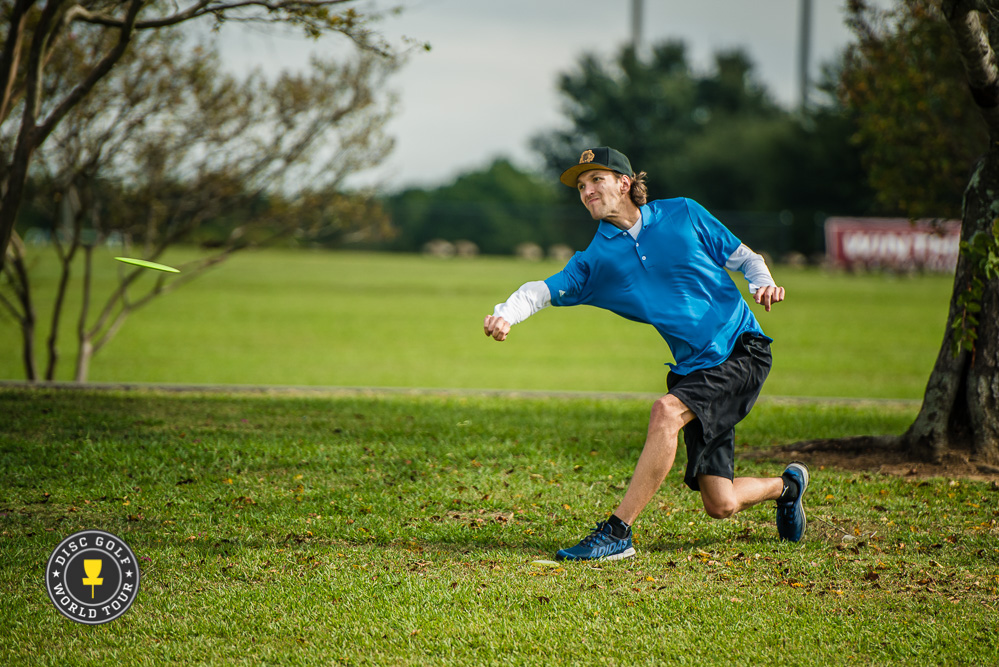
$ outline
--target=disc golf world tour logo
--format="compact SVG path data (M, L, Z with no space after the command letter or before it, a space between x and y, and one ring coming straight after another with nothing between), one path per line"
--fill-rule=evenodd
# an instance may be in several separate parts
M67 537L52 552L46 567L46 584L49 597L62 614L77 622L94 625L105 623L116 619L128 610L138 594L140 573L135 555L127 544L115 535L97 530L85 530Z

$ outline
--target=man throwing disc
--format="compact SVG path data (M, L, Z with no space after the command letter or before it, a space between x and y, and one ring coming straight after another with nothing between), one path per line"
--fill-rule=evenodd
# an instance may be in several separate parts
M766 336L726 270L742 272L756 301L768 312L785 297L785 289L776 285L762 257L747 247L699 204L684 197L647 202L646 173L635 174L627 157L609 146L584 150L578 162L563 172L560 182L578 190L582 202L599 227L587 250L574 254L563 270L543 281L527 282L483 320L485 333L500 342L506 339L512 327L547 306L594 305L656 328L669 347L675 360L667 377L668 393L653 403L646 440L626 493L614 513L575 546L557 551L557 560L622 559L634 556L631 526L661 485L673 464L682 429L688 458L684 479L687 486L700 493L707 515L720 520L769 499L777 502L776 522L780 539L797 542L803 538L806 522L801 500L810 479L806 465L794 461L776 478L734 477L734 426L749 413L771 368L770 338Z

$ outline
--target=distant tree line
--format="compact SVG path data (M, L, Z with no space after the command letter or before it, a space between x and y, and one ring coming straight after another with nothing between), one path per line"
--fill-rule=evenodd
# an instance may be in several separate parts
M827 215L858 215L887 211L874 196L861 161L861 148L851 140L856 131L856 115L841 104L836 92L838 71L827 70L820 102L808 108L790 111L780 106L756 78L749 57L740 50L719 52L710 71L699 72L691 65L682 42L669 42L653 47L650 57L638 58L630 47L622 48L613 60L584 54L572 70L561 75L558 83L568 127L539 134L531 143L546 165L543 174L523 173L504 160L438 188L407 190L385 198L385 206L398 233L389 247L412 252L432 238L473 240L485 252L510 252L522 241L547 246L561 242L580 249L593 234L575 192L558 184L556 176L588 146L610 145L628 154L635 169L648 172L651 198L686 196L699 201L763 249L773 253L794 250L808 255L821 249L822 237L817 224Z

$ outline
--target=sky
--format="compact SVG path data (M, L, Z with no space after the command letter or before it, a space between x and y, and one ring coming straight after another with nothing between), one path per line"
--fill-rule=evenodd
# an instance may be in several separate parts
M379 2L379 6L402 6L402 14L386 17L376 29L392 42L407 37L431 44L430 52L417 51L389 85L400 98L396 113L387 130L397 143L391 157L377 169L357 175L350 183L392 191L405 187L432 187L447 184L459 174L488 166L495 158L505 157L526 170L541 165L529 146L532 135L565 125L556 84L559 74L573 69L583 52L611 58L632 38L632 0L400 0L395 3ZM682 40L695 69L706 72L716 51L742 47L756 66L756 78L788 109L798 102L798 50L801 0L645 0L641 36L645 46L667 40ZM244 74L257 67L272 75L284 69L304 69L311 53L323 54L343 47L343 38L332 37L310 42L298 34L278 35L227 24L218 38L223 60L233 73ZM816 79L822 63L832 60L852 38L843 21L845 0L812 0L811 77Z

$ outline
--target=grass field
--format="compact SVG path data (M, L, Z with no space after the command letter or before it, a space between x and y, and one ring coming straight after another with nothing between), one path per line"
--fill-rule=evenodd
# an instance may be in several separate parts
M999 664L999 491L983 481L889 477L872 471L815 469L807 501L810 531L796 546L777 542L771 503L719 522L710 520L680 480L685 454L634 528L638 557L627 562L546 568L532 564L575 542L616 506L634 467L646 428L649 400L625 395L509 398L479 393L301 392L172 392L0 387L0 591L0 664L426 664L985 665ZM271 251L246 254L135 315L92 368L94 381L538 390L661 393L668 351L652 331L591 308L551 309L517 327L508 343L494 343L481 335L480 319L522 282L551 274L558 266L497 259L438 261L418 257ZM786 462L744 455L801 439L901 432L915 416L916 401L782 401L776 395L915 400L920 396L939 344L950 287L947 277L849 276L776 268L790 299L760 318L774 343L775 366L762 401L737 431L738 474L775 475ZM45 593L45 562L59 541L80 529L103 529L125 538L140 560L143 584L132 610L106 626L79 625L59 615ZM0 378L22 377L15 354L0 359ZM42 287L53 282L52 267L40 259L33 274ZM17 349L16 328L2 322L0 346ZM100 260L97 283L106 286L118 268Z
M807 541L792 546L776 541L772 505L755 508L726 521L710 521L675 471L635 526L638 557L625 562L546 568L531 563L576 540L616 505L636 459L648 408L647 401L423 396L159 394L0 388L4 428L0 436L0 561L0 664L166 664L171 663L357 665L498 664L887 665L990 665L999 661L999 551L995 487L961 480L894 478L861 471L813 470ZM59 615L45 593L45 562L59 540L82 528L107 530L127 540L142 565L139 599L123 617L103 626L79 625ZM739 430L739 450L814 437L899 431L913 416L909 404L834 405L770 401L760 404ZM774 474L785 463L741 459L739 474Z
M413 256L268 250L242 254L176 292L161 298L131 317L115 340L96 357L90 376L91 381L561 390L663 392L669 350L652 329L590 307L548 309L516 328L508 341L499 345L481 334L481 318L525 281L549 276L561 266L497 258L445 261ZM775 276L788 289L788 300L767 314L753 304L763 327L774 339L774 367L764 393L776 396L821 396L919 399L941 343L952 279L945 276L855 276L775 266ZM56 278L49 251L39 250L33 270L40 321L47 323ZM11 353L0 356L0 379L24 378L18 350L20 332L10 319L0 319L0 346ZM71 379L75 355L72 335L77 319L75 307L65 316L59 379ZM120 267L108 250L96 252L95 293L105 294ZM79 302L78 270L70 302ZM187 255L166 257L167 263L181 264ZM38 335L37 344L42 350L47 328Z

